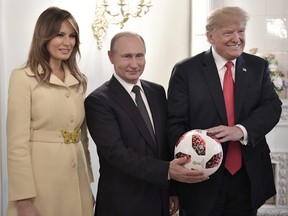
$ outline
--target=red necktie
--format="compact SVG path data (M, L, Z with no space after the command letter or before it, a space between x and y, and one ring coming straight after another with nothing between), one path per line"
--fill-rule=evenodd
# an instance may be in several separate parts
M228 126L234 126L235 122L234 117L234 83L232 75L232 70L233 62L229 61L225 64L225 65L227 69L224 76L223 87L223 91L225 102L227 116L228 122ZM228 150L225 165L226 169L233 175L241 168L242 164L242 159L241 144L237 141L230 141L228 146Z

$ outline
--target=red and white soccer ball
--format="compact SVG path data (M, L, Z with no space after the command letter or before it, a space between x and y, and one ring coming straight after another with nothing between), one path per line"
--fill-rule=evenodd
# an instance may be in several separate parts
M202 170L209 176L218 170L222 162L223 156L223 152L221 144L217 138L207 135L207 131L203 130L191 130L182 135L179 139L175 147L175 151L174 152L175 158L187 157L190 161L184 165L187 169Z

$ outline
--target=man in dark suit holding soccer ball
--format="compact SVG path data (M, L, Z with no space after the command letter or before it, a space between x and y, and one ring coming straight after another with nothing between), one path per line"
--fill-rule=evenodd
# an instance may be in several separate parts
M99 157L100 169L95 211L95 216L168 216L177 210L177 202L170 196L170 209L168 197L169 178L182 182L189 183L203 181L208 178L203 172L190 170L183 167L186 162L185 158L168 161L166 133L167 107L165 89L160 85L140 78L145 69L145 61L146 48L144 40L140 35L132 32L120 32L113 37L108 55L115 71L110 79L91 93L85 100L85 105L87 125L92 138L97 146L97 152ZM143 105L147 112L148 121L140 110ZM139 103L140 96L144 104ZM147 125L150 121L151 126Z
M179 196L180 208L180 216L256 216L258 208L268 199L276 194L270 155L270 150L264 136L278 123L281 112L281 103L275 91L271 80L267 61L259 57L252 55L243 52L245 44L245 29L248 17L245 11L238 7L225 7L213 11L207 20L206 31L207 38L211 45L210 49L195 56L182 61L176 64L173 69L168 91L168 136L171 154L180 136L191 129L206 129L208 133L217 137L221 142L223 149L223 161L220 167L207 181L189 184L178 183L176 189Z

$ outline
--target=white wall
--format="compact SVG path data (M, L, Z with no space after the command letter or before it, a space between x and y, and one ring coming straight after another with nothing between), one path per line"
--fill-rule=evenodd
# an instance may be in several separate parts
M2 113L5 113L1 111L3 110L2 106L2 100L0 103L0 154L2 159L2 137L1 135L3 130L2 121ZM3 68L4 64L3 49L1 47L0 51L0 80L3 80L4 78ZM2 160L0 160L0 213L2 209ZM3 16L2 9L2 1L0 1L0 22L0 30L2 30L2 14ZM3 98L3 94L2 93L4 89L2 84L1 82L0 89L0 98ZM3 45L2 34L0 34L0 47Z
M110 40L113 35L121 29L115 26L110 26L106 36L103 41L103 48L99 50L91 28L95 12L96 0L83 1L75 0L0 0L0 12L1 16L0 31L0 95L1 126L2 158L2 201L0 202L3 206L1 215L5 216L5 208L7 204L7 186L6 163L6 143L5 130L6 107L8 82L11 70L25 62L27 57L34 27L36 20L42 11L51 6L57 6L70 11L75 17L80 27L80 31L81 49L82 57L79 63L80 67L88 78L88 90L87 94L111 77L112 73L112 68L108 59L107 54ZM161 84L167 88L171 70L173 66L176 62L189 55L189 24L190 20L189 16L190 0L169 0L169 5L167 0L154 0L150 12L140 19L132 19L127 22L123 30L131 30L139 33L144 37L147 47L147 53L146 58L147 62L145 71L142 77ZM91 142L91 152L92 156L94 173L96 181L92 186L94 192L96 192L98 173L98 160L94 143Z

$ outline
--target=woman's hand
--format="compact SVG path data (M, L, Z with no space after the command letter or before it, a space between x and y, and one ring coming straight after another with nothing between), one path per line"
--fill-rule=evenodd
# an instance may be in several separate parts
M32 199L31 198L29 199L18 200L17 203L18 216L41 216L40 214L33 203Z

